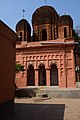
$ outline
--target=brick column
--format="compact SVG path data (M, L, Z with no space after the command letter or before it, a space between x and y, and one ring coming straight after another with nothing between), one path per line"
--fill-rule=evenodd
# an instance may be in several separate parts
M38 69L35 69L35 86L38 86Z
M50 69L48 68L46 68L46 86L50 86Z
M26 70L26 74L25 72L26 80L26 87L27 85L27 68Z
M73 76L72 74L73 78L72 76L73 84L72 88L73 87L76 87L76 75L75 68L76 68L75 64L75 60L74 51L73 50L71 51L72 57L72 70Z
M64 64L63 65L64 75L63 80L64 78L64 82L62 87L66 87L67 89L67 62L66 53L65 51L63 61Z

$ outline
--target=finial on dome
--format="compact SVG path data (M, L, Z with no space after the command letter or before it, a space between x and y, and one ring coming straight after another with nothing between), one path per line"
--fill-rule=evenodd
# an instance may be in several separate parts
M46 5L47 0L44 0L44 1Z
M45 5L47 1L45 0Z
M24 15L25 11L24 9L22 10L23 14L23 18L24 20Z

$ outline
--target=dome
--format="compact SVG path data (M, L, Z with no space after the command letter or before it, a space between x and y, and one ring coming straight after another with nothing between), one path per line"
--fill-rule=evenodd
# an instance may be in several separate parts
M73 21L70 15L63 15L59 17L58 22L58 26L60 27L61 26L68 25L73 26Z
M25 29L23 28L26 28L26 30L29 29L31 29L30 25L26 19L22 19L17 23L16 27L16 31L20 31Z
M33 14L32 17L32 25L42 24L46 24L49 23L47 24L52 23L56 23L58 19L58 15L54 8L50 6L43 6L37 9L36 10Z

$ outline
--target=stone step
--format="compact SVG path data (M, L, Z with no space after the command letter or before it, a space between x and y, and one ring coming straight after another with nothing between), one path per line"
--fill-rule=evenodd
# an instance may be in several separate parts
M38 93L37 92L36 97L40 98L44 98L48 97L47 93Z
M42 89L41 91L41 89L37 91L36 95L38 92L39 94L42 93L47 93L49 97L56 98L69 98L80 99L80 89L74 89L76 88L72 89Z
M41 102L45 100L50 99L50 97L48 97L47 93L37 93L35 98L34 96L33 98L35 103L36 102Z
M43 88L45 87L36 88L38 87L34 88L26 88L16 89L15 94L15 96L20 98L21 97L36 97L34 98L41 99L39 98L43 99L47 99L48 98L47 95L50 97L57 98L79 98L80 100L80 88L61 88L47 87Z

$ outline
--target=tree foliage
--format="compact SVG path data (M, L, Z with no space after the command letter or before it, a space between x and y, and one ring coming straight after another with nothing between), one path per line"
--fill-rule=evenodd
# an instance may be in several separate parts
M17 73L21 71L25 71L24 66L20 64L16 64L15 67L16 74Z
M80 44L80 36L78 35L79 34L74 31L76 30L73 30L73 35L76 41L77 40Z

